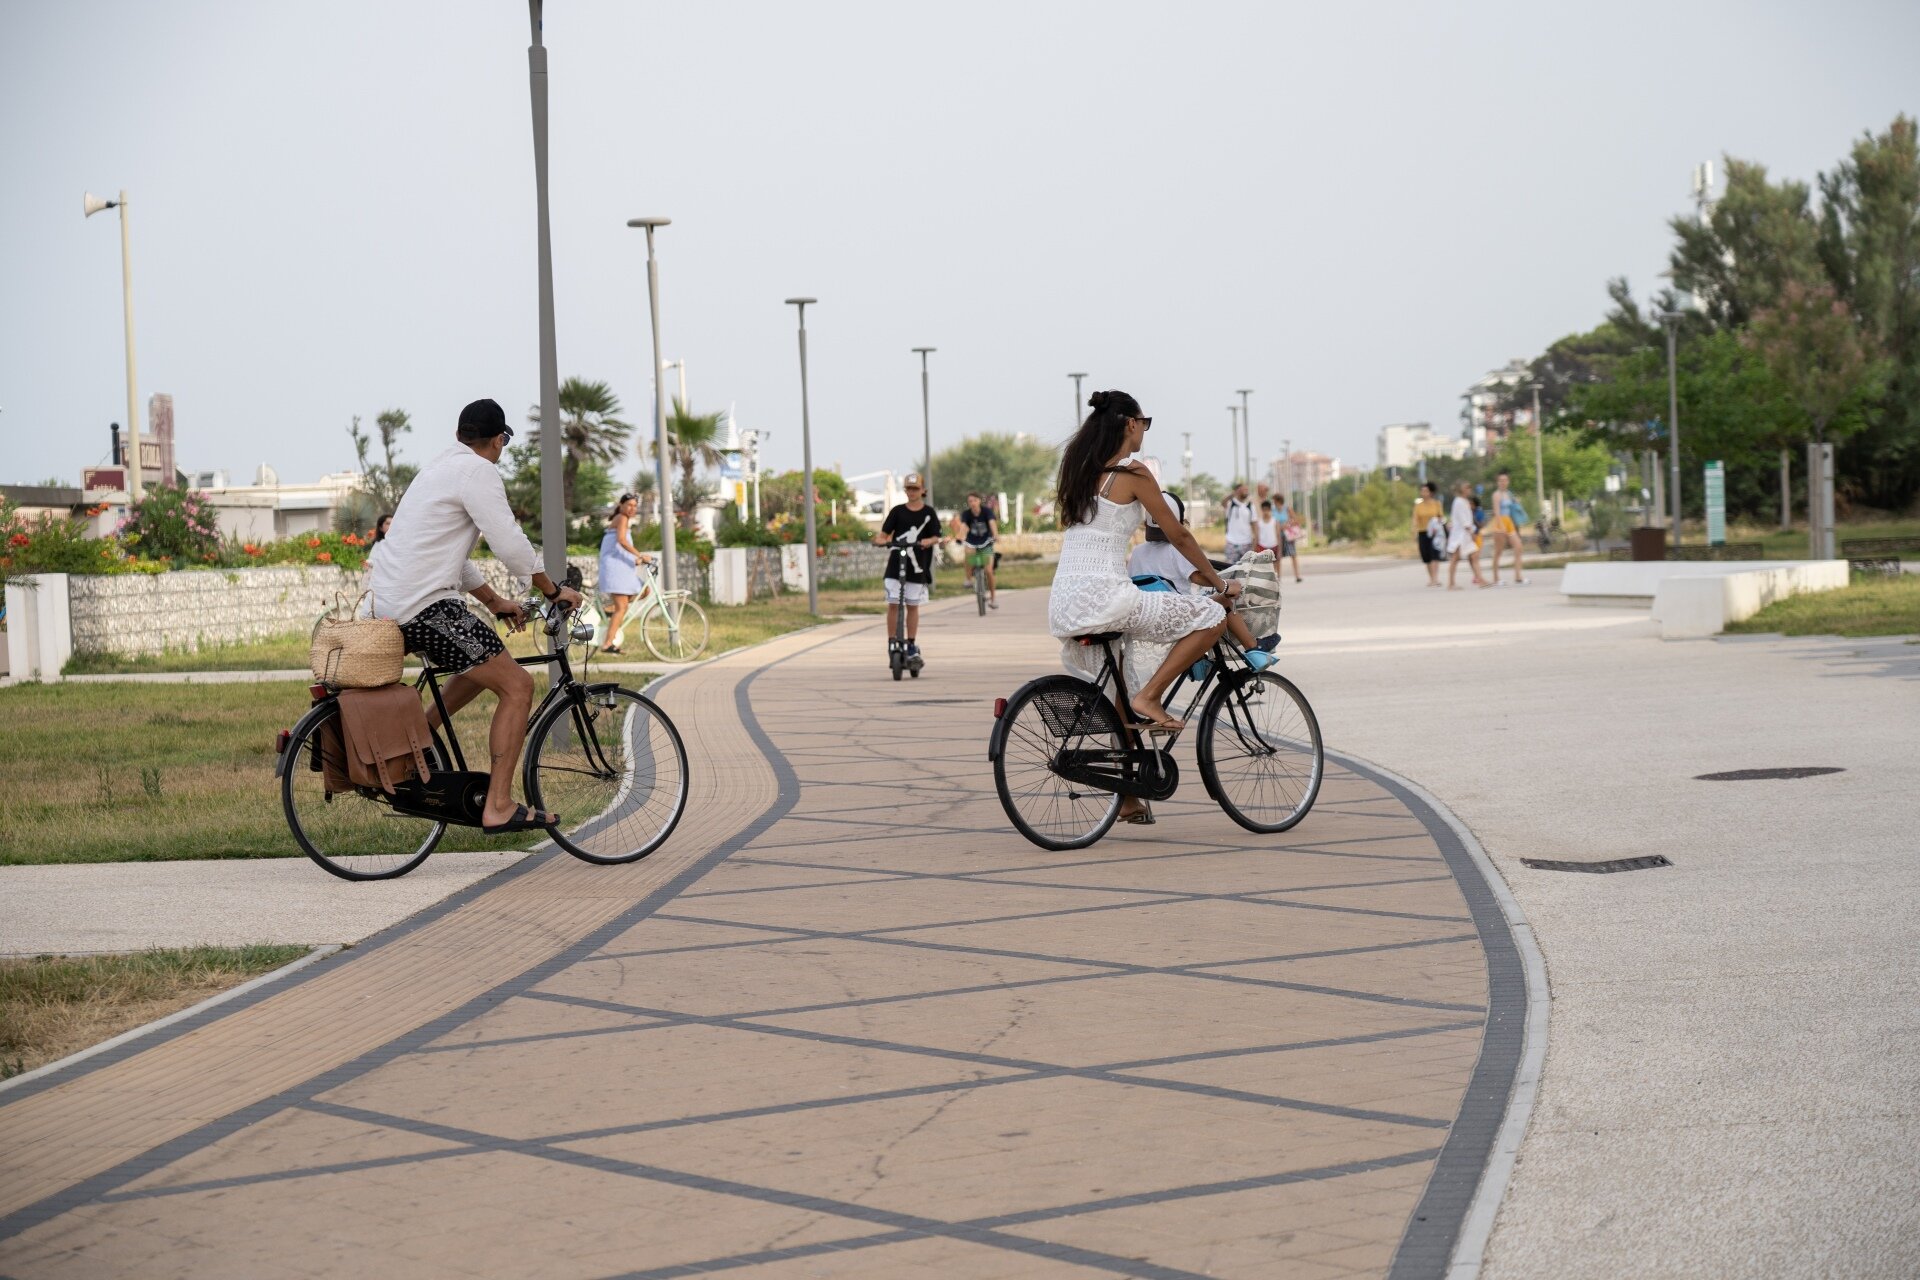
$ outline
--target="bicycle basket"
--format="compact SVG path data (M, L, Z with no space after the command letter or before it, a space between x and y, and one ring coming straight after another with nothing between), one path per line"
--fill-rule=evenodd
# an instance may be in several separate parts
M1103 700L1102 694L1096 690L1088 692L1061 690L1049 690L1037 695L1035 702L1043 722L1053 736L1063 739L1098 731L1107 726L1097 707Z

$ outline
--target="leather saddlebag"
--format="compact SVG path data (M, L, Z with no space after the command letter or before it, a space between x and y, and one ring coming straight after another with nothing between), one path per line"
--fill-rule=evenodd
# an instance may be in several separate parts
M431 772L427 753L432 743L431 732L418 691L408 684L392 684L377 688L341 690L339 719L345 736L347 773L355 786L375 787L392 795L398 783L427 777Z

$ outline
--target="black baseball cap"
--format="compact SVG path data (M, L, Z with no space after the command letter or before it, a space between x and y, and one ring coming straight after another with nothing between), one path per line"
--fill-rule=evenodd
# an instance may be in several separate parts
M500 405L492 399L483 398L467 404L460 412L458 423L458 431L461 436L471 439L488 439L503 435L510 440L513 435L512 428L507 424L504 412Z

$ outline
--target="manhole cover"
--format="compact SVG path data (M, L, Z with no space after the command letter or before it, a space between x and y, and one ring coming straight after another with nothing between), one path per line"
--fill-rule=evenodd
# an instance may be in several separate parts
M1535 869L1593 873L1601 874L1664 867L1673 865L1669 859L1661 855L1646 856L1599 861L1560 861L1526 858L1521 859L1523 866Z
M979 705L981 700L972 698L930 698L926 699L901 699L901 705L924 706L959 705Z
M1782 767L1735 770L1698 775L1695 780L1718 781L1771 780L1805 778L1839 773L1845 770L1839 767Z

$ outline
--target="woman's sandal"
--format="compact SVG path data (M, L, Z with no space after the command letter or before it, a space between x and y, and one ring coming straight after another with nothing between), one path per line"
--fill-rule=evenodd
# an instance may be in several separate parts
M1143 802L1143 808L1121 816L1118 821L1136 825L1154 825L1156 821L1152 813L1150 805Z
M525 804L516 805L514 816L506 822L498 825L482 825L483 834L495 835L547 829L558 824L558 815L529 810Z

